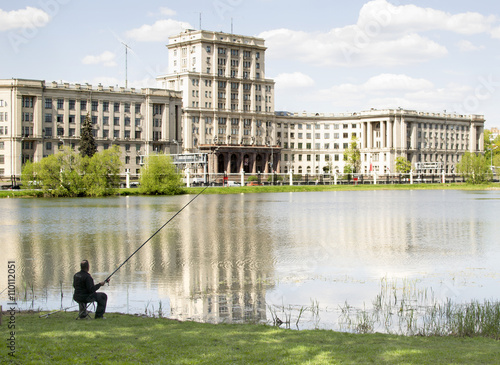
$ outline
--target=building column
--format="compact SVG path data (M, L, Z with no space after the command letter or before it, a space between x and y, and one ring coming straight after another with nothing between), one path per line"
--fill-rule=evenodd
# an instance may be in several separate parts
M394 131L393 133L394 125L393 121L390 120L386 123L388 123L387 134L387 147L389 148L393 148L393 137Z
M470 152L474 152L476 151L477 137L476 131L476 127L475 123L471 123L470 129L469 148Z
M484 131L482 127L479 127L478 130L479 134L480 132L479 139L479 146L478 150L480 151L484 151Z
M362 124L362 148L367 148L367 140L368 142L367 135L367 124L368 123L364 122Z
M385 148L387 147L386 142L386 121L381 121L380 125L381 143L381 148Z
M373 123L369 122L367 124L367 148L372 149L373 147L373 133L372 124Z

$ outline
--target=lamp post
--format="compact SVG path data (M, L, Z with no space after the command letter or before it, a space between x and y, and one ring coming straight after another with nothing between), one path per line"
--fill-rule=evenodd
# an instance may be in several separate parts
M491 163L490 168L493 174L493 150L497 148L499 146L493 145L492 144L492 148L486 149L490 151Z

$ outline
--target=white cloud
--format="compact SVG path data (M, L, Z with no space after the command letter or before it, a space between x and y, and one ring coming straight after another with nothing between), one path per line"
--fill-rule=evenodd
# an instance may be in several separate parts
M274 78L276 82L276 86L279 88L299 88L310 87L315 84L314 80L310 77L300 72L295 72L293 73L283 73L278 75Z
M487 16L474 12L461 13L453 15L449 13L430 8L423 8L412 4L396 6L390 3L386 0L374 0L367 3L361 8L357 24L362 29L367 33L380 27L381 31L391 33L395 31L402 32L419 32L433 30L445 30L461 34L475 34L488 32L492 23L497 19L493 16Z
M115 62L116 55L110 51L106 51L101 54L96 56L90 55L85 56L83 60L82 61L83 64L101 64L107 67L112 67L117 65L116 60Z
M372 77L365 82L360 84L348 83L335 85L327 89L320 90L314 97L322 101L328 101L333 106L342 110L365 110L372 107L378 109L399 107L420 110L439 110L455 108L458 113L458 107L471 92L470 87L454 83L438 88L429 80L417 78L402 74L381 74Z
M460 51L463 52L470 52L484 49L485 47L481 45L482 46L478 46L467 40L460 40L457 45Z
M493 30L493 25L498 19L494 16L486 16L473 12L453 14L430 8L425 8L414 5L394 5L385 0L374 0L366 3L361 9L356 23L339 28L334 28L326 32L308 32L285 29L277 29L264 32L258 36L266 39L268 57L285 58L293 57L307 63L323 66L392 66L423 62L446 56L448 52L447 48L420 33L439 30L468 35L483 33L490 33L492 37L500 37L500 28Z
M43 10L31 7L27 7L24 9L9 11L5 11L0 8L0 31L4 31L13 29L41 27L45 26L50 20L50 16L45 12Z
M171 19L157 20L153 25L143 25L139 27L126 32L127 36L135 40L143 42L168 42L168 37L179 33L186 29L193 28L189 23L177 21Z
M267 53L269 57L286 58L295 58L307 63L323 66L342 66L351 67L371 65L377 65L388 66L423 62L429 59L439 58L448 54L447 48L417 34L410 34L392 39L368 38L358 37L352 27L341 29L333 30L327 33L309 33L285 29L281 29L264 32L258 36L265 38L268 49Z

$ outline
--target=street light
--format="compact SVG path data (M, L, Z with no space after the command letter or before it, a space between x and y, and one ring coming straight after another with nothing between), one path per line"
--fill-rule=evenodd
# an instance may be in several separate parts
M489 150L491 153L491 164L490 168L493 173L493 150L497 148L499 146L493 145L492 144L492 148L486 149Z

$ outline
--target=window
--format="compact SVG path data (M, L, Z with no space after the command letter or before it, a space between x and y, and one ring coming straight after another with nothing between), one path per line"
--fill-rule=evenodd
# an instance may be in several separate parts
M58 99L57 102L57 109L63 109L64 105L64 99Z
M52 122L52 114L48 113L46 114L45 115L45 122L50 122L48 123Z
M118 117L114 117L113 122L114 122L114 126L119 126L120 124L120 118Z
M136 103L135 106L135 113L138 114L140 113L141 105L142 104Z
M83 111L87 109L87 101L85 100L81 100L80 103L80 109Z
M109 125L109 118L108 116L104 116L103 119L103 125Z
M45 137L52 137L53 133L52 131L52 127L46 127L45 130Z
M109 103L108 101L104 101L103 104L103 110L104 112L108 112L109 110Z
M116 103L115 101L114 106L114 111L115 113L120 111L120 103Z
M51 98L47 98L46 100L45 98L45 108L48 109L52 109L52 100Z
M75 100L71 100L70 98L69 103L69 110L75 110L75 105L76 101Z
M130 103L125 103L124 106L124 112L126 113L130 113Z

